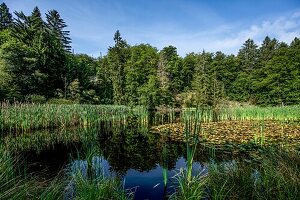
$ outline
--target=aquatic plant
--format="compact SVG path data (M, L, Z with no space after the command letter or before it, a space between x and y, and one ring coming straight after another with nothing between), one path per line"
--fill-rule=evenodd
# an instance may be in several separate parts
M125 191L120 180L116 177L109 177L108 175L104 174L101 157L97 156L97 150L91 146L94 145L90 145L85 147L84 154L85 159L78 159L73 161L69 167L67 181L68 183L64 191L64 198L69 199L117 199L124 200L133 198L133 194L131 192Z
M300 121L300 105L294 105L292 106L288 106L268 107L248 106L242 107L225 107L218 109L217 114L216 112L217 117L214 117L213 111L214 110L210 108L202 109L203 116L201 120L204 122L221 121L232 120L236 121L238 120L242 121L249 120L266 120L289 121ZM191 115L196 112L196 108L185 108L182 112L183 116L187 115Z
M240 162L233 165L229 165L225 162L218 164L214 163L210 163L209 168L209 172L207 186L209 190L208 196L209 195L211 199L284 199L299 199L300 195L299 188L300 190L300 164L299 153L295 152L289 152L271 149L263 158L260 165L255 164Z
M30 195L37 194L38 188L34 181L29 179L25 177L25 175L17 171L18 167L17 159L13 157L9 151L5 149L1 142L0 143L0 199L29 199L27 198L34 199L29 197L32 196Z
M2 133L22 132L26 132L38 129L60 127L80 126L82 127L96 125L103 121L119 122L125 124L128 116L131 114L138 116L141 123L147 123L147 111L143 107L131 108L126 106L110 105L80 105L76 104L70 105L41 104L28 104L16 103L12 104L6 103L1 103L0 122Z
M178 183L178 186L176 187L176 191L171 195L169 199L174 200L188 200L186 199L195 200L204 199L206 195L205 189L206 187L207 182L207 178L200 173L194 176L188 177L187 178L188 175L182 168L175 177L176 179L176 183Z

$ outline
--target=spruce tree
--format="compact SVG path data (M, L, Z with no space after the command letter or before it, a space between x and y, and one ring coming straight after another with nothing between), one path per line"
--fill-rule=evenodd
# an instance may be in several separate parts
M6 29L7 28L11 26L13 21L12 16L12 15L9 11L9 9L5 3L3 2L0 6L0 30Z
M109 47L108 51L108 55L109 69L111 77L111 81L113 86L113 95L114 103L117 104L124 104L126 103L125 96L125 77L126 77L124 68L125 68L126 63L130 55L130 51L129 46L126 41L122 38L120 33L118 29L114 36L115 45L113 47Z
M65 29L67 26L64 20L61 18L59 13L55 10L50 10L46 15L47 22L47 26L51 33L53 35L61 42L65 50L70 51L71 51L71 45L70 47L71 42L71 38L69 37L70 33L69 31L65 30Z

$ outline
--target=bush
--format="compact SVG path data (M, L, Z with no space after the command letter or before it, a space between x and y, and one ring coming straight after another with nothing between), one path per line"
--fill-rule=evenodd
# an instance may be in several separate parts
M50 99L46 102L49 104L73 104L76 103L72 101L72 100L60 98L53 98L51 99Z
M28 94L25 98L25 99L27 102L36 103L42 104L46 102L46 97L41 95L33 94L29 95Z

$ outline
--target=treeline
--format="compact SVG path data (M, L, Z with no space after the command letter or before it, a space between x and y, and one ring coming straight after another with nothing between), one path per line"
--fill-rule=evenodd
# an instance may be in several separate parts
M300 100L300 40L296 37L290 45L268 37L266 37L260 46L256 45L253 40L249 39L243 44L237 55L226 55L221 52L212 53L206 52L187 54L184 58L178 55L176 47L172 46L167 46L160 51L148 44L130 45L122 38L118 30L114 36L114 46L108 48L108 54L96 59L84 54L72 54L71 49L71 41L66 24L57 11L53 10L46 13L45 22L39 10L36 6L28 17L22 12L14 12L16 18L13 18L6 5L2 3L0 7L0 101L7 100L42 102L70 102L96 104L110 104L145 105L151 108L158 106L189 106L197 104L208 106L215 106L223 101L231 101L248 102L259 105L276 105L299 104Z

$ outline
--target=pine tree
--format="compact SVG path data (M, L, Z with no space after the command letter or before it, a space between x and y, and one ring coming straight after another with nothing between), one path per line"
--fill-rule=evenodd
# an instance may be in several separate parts
M246 40L242 47L239 51L237 56L237 60L238 64L239 65L241 70L238 74L237 78L234 83L238 95L236 100L241 101L253 101L253 90L254 90L252 81L253 79L253 74L254 70L259 69L259 62L258 64L259 52L258 47L254 42L252 39L247 39L249 40Z

